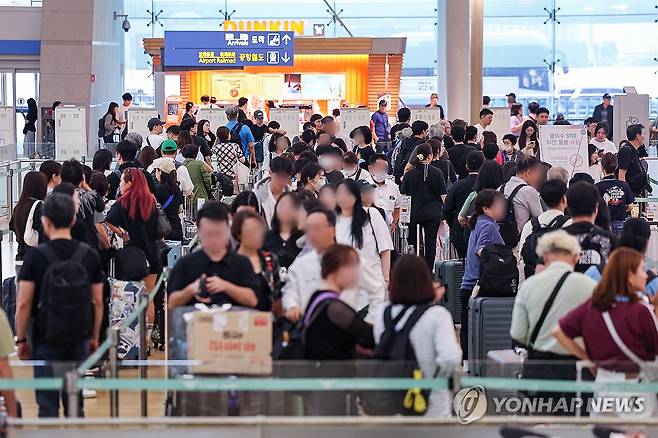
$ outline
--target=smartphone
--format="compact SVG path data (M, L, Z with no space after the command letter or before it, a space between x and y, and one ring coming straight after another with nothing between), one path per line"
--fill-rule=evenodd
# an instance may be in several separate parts
M198 295L203 298L205 298L209 297L209 294L206 288L206 282L207 278L204 274L200 279L199 286L199 293Z

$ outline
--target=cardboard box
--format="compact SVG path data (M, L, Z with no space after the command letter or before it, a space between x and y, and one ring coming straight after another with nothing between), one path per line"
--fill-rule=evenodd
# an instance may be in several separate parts
M202 360L202 364L190 366L190 372L194 374L272 374L272 317L270 312L240 311L228 311L221 309L206 311L200 311L192 313L187 324L188 354L188 360Z

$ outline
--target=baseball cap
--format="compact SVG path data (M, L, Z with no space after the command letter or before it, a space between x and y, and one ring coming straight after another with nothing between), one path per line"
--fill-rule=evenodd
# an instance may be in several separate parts
M158 169L166 173L170 173L176 170L175 164L173 160L169 158L158 158L153 161L152 165L154 169Z
M152 118L148 121L147 126L149 130L151 130L156 126L160 125L161 126L163 125L162 121L157 118Z
M356 180L357 184L359 188L360 192L365 192L370 190L374 190L376 187L375 185L371 184L364 180Z
M177 151L177 143L174 141L169 139L164 141L163 141L161 145L161 151L164 152L173 152Z
M602 98L605 99L611 99L611 95L610 94L606 92L603 96Z
M257 119L262 119L264 118L264 114L262 110L256 110L254 113L254 118Z
M512 97L516 99L516 94L512 92L508 94L507 93L506 97Z

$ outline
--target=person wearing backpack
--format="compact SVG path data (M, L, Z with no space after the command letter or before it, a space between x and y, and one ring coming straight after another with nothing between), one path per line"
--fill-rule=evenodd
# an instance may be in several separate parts
M540 198L536 188L540 185L543 178L543 167L541 162L535 157L527 155L517 161L517 171L516 175L511 177L509 181L500 188L509 204L513 204L509 208L509 213L501 225L501 233L507 245L511 247L516 247L518 243L520 235L525 224L532 218L538 217L543 211ZM516 224L516 229L511 225Z
M590 298L596 284L584 275L573 271L580 253L580 247L576 239L563 230L556 230L540 237L536 250L545 262L546 268L523 283L520 288L514 303L510 333L513 343L527 350L528 354L523 370L523 377L530 379L576 380L576 358L567 352L552 335L552 330L561 318ZM555 400L562 397L566 398L569 405L574 393L540 392L535 397L546 399L551 397Z
M431 378L437 375L446 376L461 363L462 353L454 332L453 320L446 307L434 305L443 295L445 289L434 283L431 272L422 258L410 254L399 257L392 273L389 296L390 304L375 318L374 327L375 340L377 344L373 353L373 358L378 361L392 361L391 366L383 366L377 375L382 377L415 378L414 373L422 372L422 378ZM451 415L450 393L445 390L433 390L429 395L404 391L375 391L375 404L390 409L389 414L401 414L422 415L434 417L447 417ZM364 397L364 407L367 413L375 415L376 413L368 410L373 400ZM409 392L415 396L413 400L404 401ZM401 362L405 362L401 369Z
M340 299L341 293L358 285L360 265L358 252L348 245L334 245L322 256L321 263L322 285L312 295L305 310L303 319L304 331L303 341L304 359L316 361L352 361L356 356L358 348L370 350L375 346L372 326L364 321L352 307ZM305 415L346 415L346 394L337 391L325 392L310 392L305 399ZM342 366L331 365L331 370L321 366L317 371L321 377L347 377L352 368L349 362Z
M564 214L567 203L566 197L567 187L561 180L548 180L540 187L540 196L548 208L545 212L525 224L521 233L519 244L520 254L518 261L519 272L524 274L521 278L528 278L534 274L537 266L541 261L536 252L537 242L542 235L572 224L570 218Z
M480 257L485 247L494 244L505 244L496 223L503 218L506 212L505 205L505 200L502 194L498 190L486 189L480 192L475 199L475 211L468 221L471 231L469 239L464 271L460 291L462 309L461 314L462 319L460 340L464 357L468 357L468 306L469 300L480 277Z
M42 210L43 229L50 240L27 253L19 277L16 316L16 340L19 358L23 360L37 360L46 361L46 365L34 366L34 378L64 377L60 370L55 371L51 363L57 362L71 365L70 371L98 347L101 323L103 316L103 287L104 275L99 254L87 244L73 240L71 236L71 226L75 217L74 199L63 194L53 193L45 200ZM70 416L67 393L56 390L36 390L36 398L40 417L58 417L61 397L65 415ZM79 395L80 406L79 413L83 417L82 403L84 399ZM28 329L31 329L31 339L27 339ZM31 319L35 322L29 328Z
M239 144L242 148L244 156L251 165L250 167L256 167L257 164L254 143L255 143L253 135L249 126L238 121L239 109L237 106L227 106L225 109L225 113L228 121L226 125L230 132L230 142Z

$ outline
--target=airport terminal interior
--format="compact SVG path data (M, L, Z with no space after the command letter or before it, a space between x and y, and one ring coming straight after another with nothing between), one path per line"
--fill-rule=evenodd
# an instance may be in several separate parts
M658 437L658 121L658 0L0 0L0 437L181 437L401 437Z

